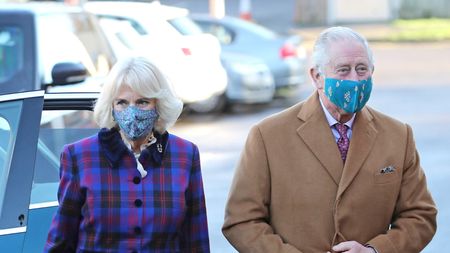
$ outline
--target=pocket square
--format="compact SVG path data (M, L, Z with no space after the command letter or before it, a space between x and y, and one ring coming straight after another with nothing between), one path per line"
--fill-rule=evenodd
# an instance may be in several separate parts
M383 174L392 173L396 170L394 166L390 166L383 168L380 170L380 174Z

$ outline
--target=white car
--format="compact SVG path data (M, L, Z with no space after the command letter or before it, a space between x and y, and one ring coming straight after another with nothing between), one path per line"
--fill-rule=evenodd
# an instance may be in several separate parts
M168 22L173 19L186 17L188 13L187 9L162 5L157 2L148 3L138 2L86 2L84 6L86 10L95 14L100 20L100 24L118 57L134 54L146 56L153 60L169 78L176 93L184 103L189 104L210 99L224 94L227 83L227 75L220 59L221 46L216 38L208 34L183 35ZM192 23L196 28L196 23Z

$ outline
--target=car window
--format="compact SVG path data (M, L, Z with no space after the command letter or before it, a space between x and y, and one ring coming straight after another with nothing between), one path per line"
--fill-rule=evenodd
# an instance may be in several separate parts
M7 103L0 104L0 216L3 209L3 204L5 196L8 177L10 168L9 164L11 160L14 146L15 138L18 126L21 113L21 101L15 101Z
M89 15L82 13L58 13L38 16L38 37L41 57L44 70L44 83L51 83L51 70L56 63L63 62L78 62L83 64L86 68L90 76L105 76L114 60L109 50L110 49L106 42L99 34L99 32L95 27Z
M59 179L60 154L63 149L64 145L68 144L97 133L98 129L97 125L92 119L92 111L53 111L43 111L41 121L35 165L33 185L31 197L31 204L35 204L40 203L56 201L56 195Z
M219 24L212 24L200 22L197 24L201 27L204 32L209 33L215 36L219 41L222 45L227 45L231 44L234 40L235 34L229 29Z
M23 68L24 38L23 33L20 28L12 26L4 26L0 28L0 83L6 82L10 79Z
M182 34L185 35L191 35L202 34L203 32L202 30L194 21L187 17L178 17L167 21L177 30Z
M101 27L105 33L113 49L117 56L121 57L131 53L131 52L139 47L139 43L142 39L143 33L139 32L130 20L101 17L99 22Z

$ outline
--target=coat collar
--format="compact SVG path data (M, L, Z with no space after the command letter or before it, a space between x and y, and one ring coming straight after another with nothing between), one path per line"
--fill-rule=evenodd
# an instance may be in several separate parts
M352 131L353 131L345 166L340 157L339 151L331 131L320 103L317 91L307 99L296 116L302 121L297 130L298 134L327 171L335 183L339 186L338 195L342 194L352 181L357 174L373 146L377 132L373 122L373 117L366 107L356 115Z
M124 155L128 154L132 155L130 150L126 146L122 140L118 129L116 128L106 129L108 128L103 128L99 131L98 136L100 146L106 157L111 163L113 167L118 167L120 162ZM143 150L139 159L139 160L144 162L150 158L151 163L155 166L160 166L162 162L164 154L167 148L169 135L167 131L163 135L156 132L153 133L157 139L156 143L153 144Z

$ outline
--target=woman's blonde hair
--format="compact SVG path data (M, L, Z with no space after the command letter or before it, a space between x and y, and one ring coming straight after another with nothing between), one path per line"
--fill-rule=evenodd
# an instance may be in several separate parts
M183 105L180 99L175 96L167 79L154 63L144 57L138 57L134 56L125 58L118 61L111 70L106 79L99 97L94 108L94 119L101 128L110 128L118 126L112 117L113 104L114 100L117 96L119 90L123 85L127 85L134 91L146 98L156 98L156 109L159 114L159 118L155 124L155 130L162 134L175 123L182 111Z

